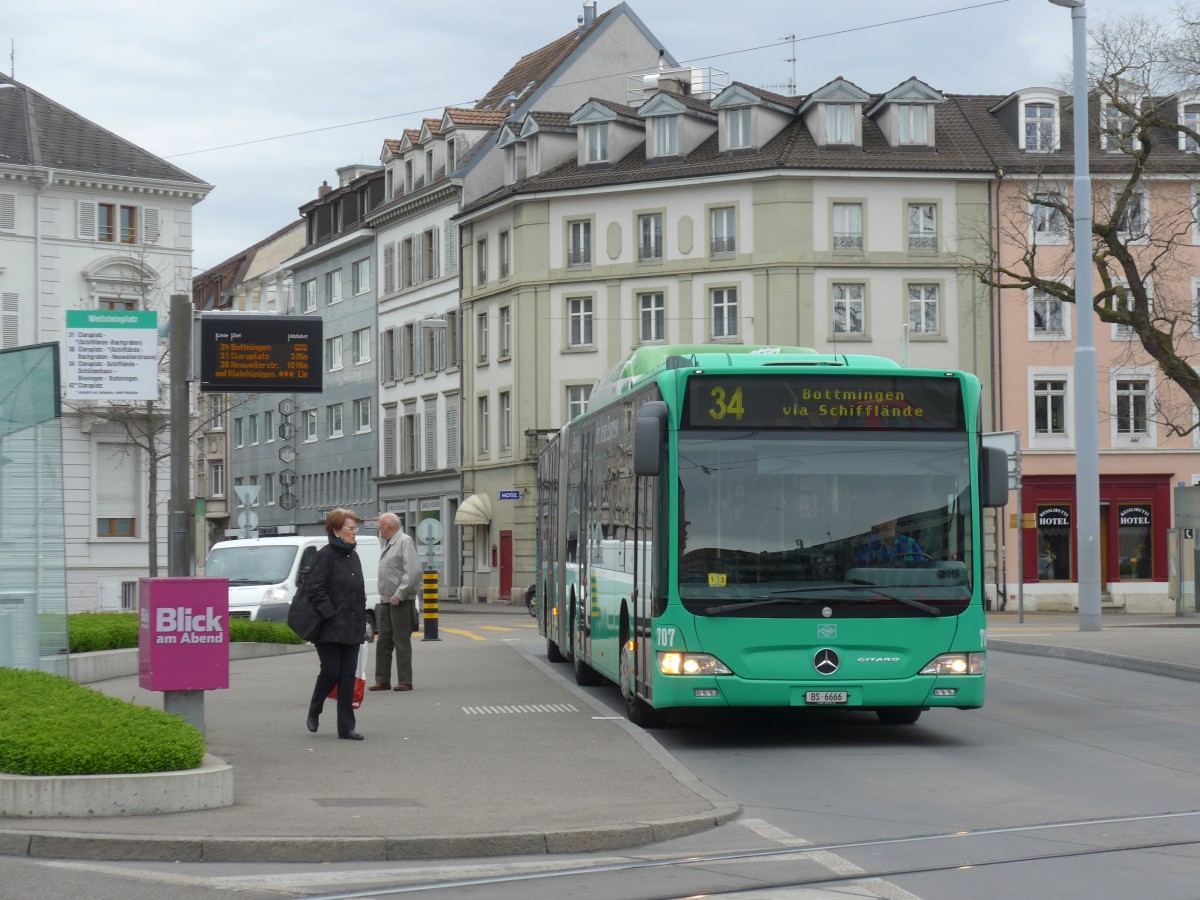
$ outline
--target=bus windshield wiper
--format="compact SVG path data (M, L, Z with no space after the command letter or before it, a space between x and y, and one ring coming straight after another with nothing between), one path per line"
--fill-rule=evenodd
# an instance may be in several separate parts
M856 585L854 586L864 590L868 590L880 597L898 602L909 607L923 611L933 615L941 615L941 611L940 607L930 605L914 599L886 591L874 586L862 585Z
M876 596L892 600L932 615L941 615L941 609L914 599L891 593L870 585L847 584L845 585L826 585L780 589L770 593L791 595L833 591L866 591ZM831 598L788 596L781 596L741 603L732 603L706 609L706 615L716 615L732 611L743 610L768 605L813 602Z
M819 598L795 597L774 597L776 598L763 599L746 602L731 603L705 609L705 615L717 615L729 611L742 610L769 605L813 602Z

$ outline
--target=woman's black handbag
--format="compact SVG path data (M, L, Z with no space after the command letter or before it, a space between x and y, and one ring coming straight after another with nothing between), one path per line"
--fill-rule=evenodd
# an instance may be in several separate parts
M305 587L301 586L290 604L287 616L287 624L296 634L306 641L312 641L319 632L324 618L318 613L309 597Z

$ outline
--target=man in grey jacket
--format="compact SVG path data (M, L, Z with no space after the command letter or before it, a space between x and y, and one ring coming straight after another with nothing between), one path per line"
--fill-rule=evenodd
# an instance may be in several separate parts
M398 515L388 512L379 516L378 529L382 545L377 584L381 601L377 609L378 635L375 671L376 683L369 687L371 691L389 690L408 691L413 690L411 636L417 622L416 598L424 580L415 544L411 537L401 530ZM396 660L397 682L393 689L390 680L391 660L394 649Z

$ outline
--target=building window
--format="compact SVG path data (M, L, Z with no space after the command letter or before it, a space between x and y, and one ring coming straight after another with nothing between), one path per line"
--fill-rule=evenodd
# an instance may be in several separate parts
M482 238L476 242L477 282L479 286L487 283L487 238Z
M261 490L251 492L253 498L251 502L245 505L256 507L260 505L261 499ZM259 478L257 474L248 477L246 481L247 486L254 488L259 488Z
M1148 227L1145 191L1133 191L1124 210L1120 215L1118 221L1118 230L1120 237L1127 241L1132 241L1146 238L1148 233ZM1114 192L1114 204L1117 198L1117 192Z
M96 473L104 476L96 478L96 537L115 538L132 538L137 536L140 477L137 452L123 445L115 444L97 444L95 457Z
M417 472L417 442L418 438L417 425L417 416L415 410L415 405L408 405L405 409L405 413L400 423L401 435L402 471L407 472Z
M641 343L664 341L665 325L665 316L664 295L660 292L638 295L640 329L639 334Z
M317 303L316 296L316 279L311 279L301 283L300 288L300 311L304 313L313 312L316 308Z
M210 479L209 492L210 497L225 497L225 469L224 462L218 461L211 461L209 464L209 475Z
M340 403L327 406L327 436L330 438L339 438L343 436L343 405Z
M137 208L130 206L119 206L101 203L97 205L98 225L98 240L108 242L137 243Z
M240 448L244 446L244 421L242 417L236 417L234 420L234 448Z
M343 369L342 350L342 336L338 336L327 338L325 342L326 368L327 373Z
M655 156L661 157L678 155L678 115L654 117Z
M303 438L304 442L311 442L317 440L317 409L309 409L302 412L303 422Z
M272 443L275 439L275 432L273 424L273 411L266 411L263 415L263 429L264 435L263 439L265 443Z
M725 118L727 123L726 127L727 145L728 149L743 149L751 146L751 107L743 107L726 111Z
M371 431L371 402L370 398L362 398L353 401L353 410L355 433L363 433Z
M1031 152L1047 152L1054 150L1054 123L1055 113L1054 106L1049 103L1026 103L1024 109L1025 150Z
M899 143L903 145L924 145L928 143L926 135L927 111L925 105L905 104L897 105L897 111L899 122Z
M937 252L936 214L937 209L935 204L908 204L908 248L910 252Z
M342 291L342 270L338 269L326 274L326 305L341 302L343 298Z
M275 504L275 483L273 473L267 473L264 475L260 497L262 503L269 506Z
M914 284L908 286L909 325L912 333L929 335L938 334L940 330L939 319L939 286L931 284Z
M1115 384L1116 402L1116 422L1117 434L1121 436L1146 436L1149 430L1148 419L1149 384L1146 379L1118 379Z
M591 220L571 221L568 226L569 237L568 266L585 266L590 265L592 256L591 239Z
M604 123L594 123L585 126L586 153L585 162L589 164L608 162L608 122Z
M1042 379L1034 381L1034 429L1036 435L1064 437L1066 433L1066 379Z
M352 268L353 286L353 292L355 296L366 292L370 290L370 258L364 258L354 263Z
M1034 288L1032 292L1032 302L1033 330L1035 335L1062 337L1066 336L1063 302L1042 289Z
M712 328L712 335L713 339L722 338L732 338L738 336L738 300L736 287L711 290Z
M477 314L476 319L477 326L476 331L477 363L484 363L488 362L489 354L489 332L488 315L485 311Z
M711 251L713 255L732 253L736 252L735 213L734 207L723 207L711 210L711 232L712 238Z
M257 414L252 414L247 417L247 436L249 445L257 445L259 442L259 420Z
M1134 504L1118 504L1118 575L1123 580L1150 580L1152 576L1152 513L1149 503L1138 503Z
M639 242L639 257L641 261L662 260L662 214L655 213L638 216Z
M1133 121L1107 99L1103 104L1101 118L1101 148L1110 152L1132 152L1135 146Z
M477 397L477 440L478 454L485 457L489 452L489 435L490 423L488 401L487 396Z
M568 340L568 347L580 347L591 346L593 342L593 302L591 298L571 298L567 300L569 329Z
M857 252L863 250L862 203L834 203L833 208L833 252Z
M1044 244L1066 244L1068 237L1067 220L1060 208L1065 202L1064 196L1057 192L1036 193L1031 202L1030 211L1034 242Z
M566 388L567 408L567 417L568 421L582 415L586 412L592 388L588 386L570 386Z
M412 378L417 374L416 363L416 325L410 321L403 326L402 339L402 355L401 366L403 378Z
M510 249L510 233L506 230L499 233L498 252L499 250L499 272L500 278L507 278L510 274L511 270Z
M364 364L370 361L371 339L370 327L354 330L352 337L352 356L354 365Z
M210 430L224 430L225 426L226 412L226 400L225 395L219 394L209 394L209 400L211 417L210 418Z
M833 300L833 331L835 335L865 335L865 313L864 284L834 284L832 288Z
M504 359L511 356L511 307L504 306L499 309L498 315L499 321L499 345L498 352L499 358Z
M852 144L854 139L853 128L853 122L854 104L825 104L826 124L826 144Z
M501 391L498 396L499 418L499 447L501 452L511 451L511 436L512 412L511 393L507 391Z
M1072 506L1068 504L1058 504L1048 505L1038 504L1036 518L1038 542L1038 580L1055 580L1072 581L1071 560L1071 526Z

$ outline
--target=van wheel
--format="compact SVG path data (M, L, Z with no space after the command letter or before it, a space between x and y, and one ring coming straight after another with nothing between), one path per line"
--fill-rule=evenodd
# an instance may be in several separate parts
M375 624L371 616L368 614L365 624L365 642L369 644L374 642L375 634Z

